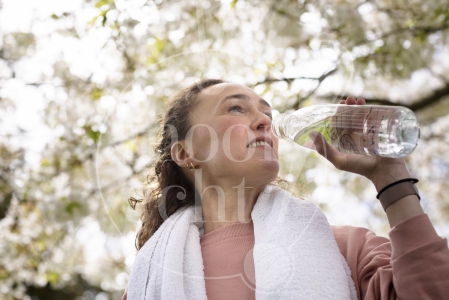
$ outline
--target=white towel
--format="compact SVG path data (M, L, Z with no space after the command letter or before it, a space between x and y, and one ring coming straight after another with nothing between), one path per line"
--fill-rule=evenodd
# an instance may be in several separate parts
M256 282L256 299L358 299L348 265L339 250L327 219L319 207L310 201L297 199L281 189L269 186L260 195L252 211L255 238L254 255ZM127 295L129 300L178 299L207 299L205 285L200 240L203 230L200 220L201 212L198 208L191 207L180 209L166 220L144 246L140 249L131 272Z

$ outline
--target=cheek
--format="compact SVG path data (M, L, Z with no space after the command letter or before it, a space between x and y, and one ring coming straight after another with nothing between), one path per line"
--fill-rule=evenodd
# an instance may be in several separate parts
M186 146L190 155L191 155L194 160L199 161L206 161L211 159L215 155L216 151L216 141L217 139L214 131L204 127L197 127L193 132L193 134L189 135L186 139Z
M250 129L248 125L243 123L236 123L236 121L231 119L221 123L217 128L217 134L223 142L231 142L231 144L238 144L242 143L246 148L247 144L246 142L254 138L255 136L254 132Z
M254 133L248 130L248 126L241 124L236 124L235 123L225 124L220 130L219 137L221 141L221 150L226 153L228 157L233 158L237 160L241 160L246 156L247 148L248 141L255 137Z

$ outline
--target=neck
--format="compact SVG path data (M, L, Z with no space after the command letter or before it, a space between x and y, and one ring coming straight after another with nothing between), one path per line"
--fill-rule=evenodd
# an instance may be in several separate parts
M246 222L251 220L251 213L259 195L265 186L266 185L255 187L245 186L245 181L243 178L239 185L231 182L227 183L213 184L205 182L201 182L201 185L196 184L196 187L201 196L201 200L204 220L204 235L212 231L231 224L241 222Z

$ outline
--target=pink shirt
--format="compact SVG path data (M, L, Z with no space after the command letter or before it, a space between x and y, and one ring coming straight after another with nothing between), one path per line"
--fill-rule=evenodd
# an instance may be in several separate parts
M345 258L351 270L359 299L449 299L449 251L446 239L439 237L436 233L427 215L423 214L410 219L392 228L389 234L391 241L386 238L377 236L367 229L348 226L332 226L337 245ZM235 223L221 228L204 235L201 239L201 246L204 265L206 288L208 299L255 299L255 287L254 264L252 253L254 245L254 230L252 221L245 223Z

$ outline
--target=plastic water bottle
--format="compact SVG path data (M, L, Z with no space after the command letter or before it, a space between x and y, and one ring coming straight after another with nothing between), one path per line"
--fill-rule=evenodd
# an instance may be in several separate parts
M290 113L279 114L273 119L272 130L277 137L291 140L304 147L315 149L314 144L309 134L313 131L321 133L325 138L327 143L342 153L398 158L407 156L416 148L420 133L419 124L415 115L410 109L398 106L356 105L327 104L329 105L312 105Z

